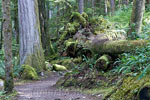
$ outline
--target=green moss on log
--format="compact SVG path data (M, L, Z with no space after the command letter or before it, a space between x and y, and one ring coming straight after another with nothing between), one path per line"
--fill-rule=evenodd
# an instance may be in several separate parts
M84 12L80 15L87 20L88 20L88 15Z
M23 80L24 79L33 80L37 80L38 78L38 76L35 69L32 67L28 65L22 65L23 70L22 75Z
M71 19L71 22L75 22L79 23L83 26L86 26L87 22L85 18L83 18L87 16L85 16L83 17L80 13L76 12L73 12L70 19ZM84 13L84 15L85 15L85 14Z
M149 76L146 76L144 77L140 80L137 79L137 77L129 77L124 79L122 85L117 87L116 88L118 89L114 92L116 93L114 93L110 96L110 100L148 100L143 98L141 99L137 96L139 96L138 94L140 90L141 92L141 88L143 88L143 86L147 86L145 85L150 84Z
M56 64L53 64L53 70L60 71L67 71L67 68L64 66Z
M120 40L116 41L109 41L102 43L97 42L93 44L91 44L90 43L89 48L91 48L94 53L105 54L120 54L122 53L131 51L136 48L139 47L146 45L147 45L148 41L144 40Z
M107 69L109 64L110 64L111 60L111 57L109 55L105 55L105 54L99 58L96 62L95 68L96 66L97 70L106 70Z
M113 28L111 24L108 20L104 19L103 16L99 16L101 17L94 17L89 20L89 22L92 28L92 32L95 34L104 33L109 29L111 28L112 29Z

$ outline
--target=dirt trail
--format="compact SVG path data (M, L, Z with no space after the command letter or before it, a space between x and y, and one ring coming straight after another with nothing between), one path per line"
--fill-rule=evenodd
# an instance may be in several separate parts
M57 81L60 77L57 73L54 73L48 77L44 79L42 79L39 81L28 83L24 83L26 84L16 86L15 89L18 91L19 95L17 96L17 100L101 100L99 97L99 99L95 97L89 96L91 95L86 95L81 93L72 91L61 90L55 89L57 88L52 85L55 85Z

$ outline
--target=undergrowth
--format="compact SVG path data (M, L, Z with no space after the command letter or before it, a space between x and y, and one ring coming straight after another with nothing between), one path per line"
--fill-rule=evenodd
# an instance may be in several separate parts
M150 74L149 72L150 70L150 44L147 45L147 46L139 48L137 48L133 51L129 53L125 53L120 56L122 57L115 62L115 63L120 64L112 71L119 74L130 74L134 76L136 76L140 74L139 78L141 78L147 74Z
M18 92L14 91L10 94L6 94L6 92L4 91L0 91L0 100L15 100L15 95L16 97L17 93Z
M14 77L18 77L20 72L22 69L19 64L19 59L18 55L19 49L19 45L17 44L16 43L13 39L12 44L12 51L13 59L12 57L13 70L14 74L13 72L14 76ZM0 78L3 78L5 75L5 63L4 58L5 60L4 55L4 48L0 49Z

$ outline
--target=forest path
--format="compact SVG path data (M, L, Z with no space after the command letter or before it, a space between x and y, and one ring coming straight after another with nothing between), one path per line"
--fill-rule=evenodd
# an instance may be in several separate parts
M59 76L58 73L53 73L53 74L48 76L48 77L35 82L25 83L21 85L17 85L15 88L18 92L19 93L17 97L17 100L100 100L102 99L98 98L88 95L80 93L80 92L61 90L56 89L56 87L54 86L59 78L60 78L60 74Z

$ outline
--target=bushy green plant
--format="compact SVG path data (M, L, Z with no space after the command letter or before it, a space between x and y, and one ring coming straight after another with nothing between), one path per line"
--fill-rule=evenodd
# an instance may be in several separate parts
M17 95L17 92L15 91L11 92L13 93L8 94L7 95L5 91L1 91L0 89L0 100L14 100L16 95Z
M22 69L19 65L19 58L17 57L13 57L12 61L13 67L14 77L18 77L20 72L21 72ZM5 70L4 57L4 50L2 50L4 49L0 50L0 78L1 78L5 76Z
M119 64L120 65L116 67L113 71L118 73L119 74L127 74L132 73L132 75L136 75L141 74L143 77L145 73L146 74L149 69L150 71L150 44L149 44L146 46L141 48L137 48L134 50L132 51L134 52L126 53L122 54L121 58L117 61L115 62Z
M106 16L107 19L111 22L115 23L116 28L121 29L126 29L127 31L129 23L132 10L132 6L130 5L128 6L122 7L118 10L115 12L114 16Z

